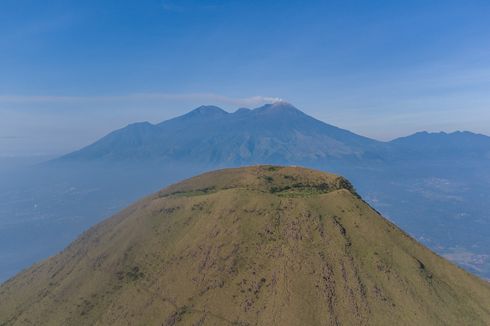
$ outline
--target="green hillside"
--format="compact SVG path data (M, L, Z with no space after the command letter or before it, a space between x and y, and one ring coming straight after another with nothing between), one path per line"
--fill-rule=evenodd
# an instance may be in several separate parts
M19 274L0 287L0 325L298 325L490 325L490 287L488 283L464 271L428 250L381 216L363 201L344 178L312 170L294 167L256 166L211 172L174 185L136 203L85 233L61 253L42 262Z

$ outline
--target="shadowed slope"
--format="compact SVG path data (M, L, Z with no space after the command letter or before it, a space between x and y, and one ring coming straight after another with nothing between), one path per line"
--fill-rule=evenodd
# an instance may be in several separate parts
M0 325L224 325L484 325L490 323L490 288L487 283L454 266L416 242L378 214L359 198L348 181L341 177L307 169L291 167L257 166L212 172L181 182L139 202L88 231L61 253L23 272L0 287Z

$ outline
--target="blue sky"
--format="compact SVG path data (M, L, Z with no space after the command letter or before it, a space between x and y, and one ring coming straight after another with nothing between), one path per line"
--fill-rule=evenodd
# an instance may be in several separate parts
M216 104L228 110L243 106L254 107L278 98L286 100L314 117L367 136L385 140L423 130L435 131L469 130L490 135L490 1L417 1L272 1L234 0L222 1L134 0L76 1L0 0L0 156L44 154L58 154L75 149L93 141L111 130L136 121L158 122L188 111L201 104Z

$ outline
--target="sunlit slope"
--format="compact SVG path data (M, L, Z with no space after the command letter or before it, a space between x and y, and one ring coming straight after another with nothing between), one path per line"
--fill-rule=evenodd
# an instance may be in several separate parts
M292 167L257 166L245 168L223 170L202 175L172 186L135 204L88 231L61 253L23 272L0 287L0 325L395 325L490 325L490 285L454 266L416 242L378 214L357 196L350 183L341 177L307 169Z

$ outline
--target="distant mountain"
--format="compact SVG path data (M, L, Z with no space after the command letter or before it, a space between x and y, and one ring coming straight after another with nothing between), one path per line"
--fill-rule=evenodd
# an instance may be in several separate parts
M136 203L86 232L61 253L29 268L0 286L0 325L7 325L356 325L490 325L490 284L453 265L415 241L380 215L362 200L347 180L338 176L302 168L270 166L255 166L207 173L173 185Z
M463 158L490 159L490 137L481 134L477 134L465 131L465 132L458 131L451 133L440 132L436 133L420 132L409 136L396 139L389 143L393 146L398 156L404 158L421 159L420 155L425 159L459 159Z
M109 134L93 144L65 156L61 160L66 161L117 160L157 160L169 162L196 162L209 165L220 165L262 163L285 163L324 162L328 160L339 160L356 161L367 158L372 159L378 157L382 143L324 123L305 114L287 102L272 103L253 110L242 108L231 114L215 106L202 106L182 116L154 125L147 122L133 124Z
M231 114L215 106L202 106L186 114L155 125L147 122L135 123L111 133L92 144L75 152L68 154L57 160L58 162L117 161L148 161L196 163L209 167L264 163L320 165L328 163L366 163L381 162L389 160L423 159L490 159L490 137L469 132L439 133L422 132L388 142L377 141L325 123L310 117L287 102L279 102L252 109L241 108Z

